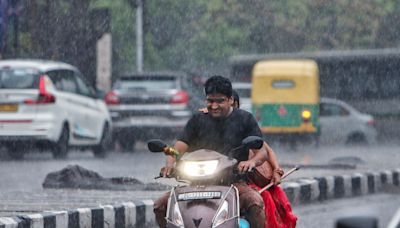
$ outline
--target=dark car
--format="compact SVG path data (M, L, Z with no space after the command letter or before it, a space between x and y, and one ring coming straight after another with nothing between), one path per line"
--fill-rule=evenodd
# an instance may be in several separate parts
M107 103L113 122L113 132L114 140L118 142L125 151L133 151L136 140L147 140L152 138L171 139L176 137L177 133L182 130L192 113L189 104L190 96L188 92L188 79L186 74L174 72L147 72L145 73L126 74L118 78L114 83L111 91L106 94L105 101Z

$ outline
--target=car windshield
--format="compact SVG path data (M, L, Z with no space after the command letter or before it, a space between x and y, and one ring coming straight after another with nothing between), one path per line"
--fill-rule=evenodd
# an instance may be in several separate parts
M161 90L176 89L176 86L175 79L171 77L166 77L151 78L145 77L147 78L140 78L122 79L118 80L115 85L115 88L121 90L139 90L146 91L157 90Z
M37 77L38 73L37 70L29 68L4 68L0 70L0 88L12 89L31 88L36 88L37 86Z

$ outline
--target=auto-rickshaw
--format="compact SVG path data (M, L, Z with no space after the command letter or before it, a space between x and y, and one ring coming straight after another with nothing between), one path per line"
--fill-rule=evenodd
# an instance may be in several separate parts
M252 101L252 111L256 118L263 133L267 139L271 139L289 140L291 145L296 145L297 141L309 139L314 139L318 143L319 127L318 121L319 111L319 73L317 64L314 60L300 59L294 59L292 60L265 60L257 62L253 67L252 76L252 91L251 95Z

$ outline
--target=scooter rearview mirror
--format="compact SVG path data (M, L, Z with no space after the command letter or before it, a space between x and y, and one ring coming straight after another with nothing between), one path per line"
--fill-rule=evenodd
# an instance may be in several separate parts
M149 151L158 153L159 152L164 152L164 148L168 147L167 146L167 144L162 141L158 139L155 139L148 141L148 143L147 143Z
M251 149L260 149L263 145L264 142L262 138L257 136L249 136L244 139L243 138L242 144L248 148Z

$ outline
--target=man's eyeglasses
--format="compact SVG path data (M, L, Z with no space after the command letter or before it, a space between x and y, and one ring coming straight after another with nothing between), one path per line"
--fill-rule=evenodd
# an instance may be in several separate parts
M206 101L207 104L211 104L215 102L215 103L220 104L221 104L229 99L225 98L207 98Z

